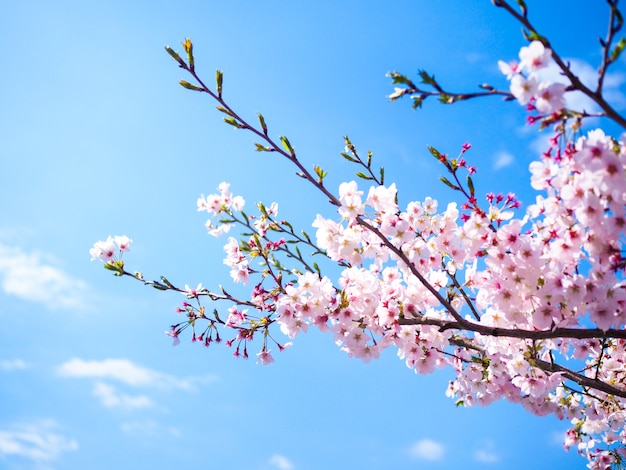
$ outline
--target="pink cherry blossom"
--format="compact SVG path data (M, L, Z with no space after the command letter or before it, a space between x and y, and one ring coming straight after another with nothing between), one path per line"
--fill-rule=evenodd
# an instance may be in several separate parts
M261 352L257 353L257 363L260 364L265 365L269 365L273 363L274 359L271 354L271 350L262 350Z
M519 68L528 68L532 73L542 68L547 66L551 59L552 55L550 49L545 48L542 42L534 40L529 45L520 49L519 56L520 59Z
M549 83L543 82L538 85L536 92L536 100L535 105L538 111L542 113L549 114L562 109L565 107L565 98L564 100L565 85L561 83Z

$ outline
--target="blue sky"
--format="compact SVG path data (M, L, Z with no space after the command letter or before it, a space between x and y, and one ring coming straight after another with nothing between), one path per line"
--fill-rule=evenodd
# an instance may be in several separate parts
M179 50L182 38L193 38L198 71L211 83L216 67L225 72L224 92L231 105L249 119L263 111L273 136L287 135L308 168L317 163L330 172L329 185L353 178L353 169L339 157L346 134L361 151L370 149L400 190L401 204L430 195L447 202L454 197L437 181L441 171L426 149L427 144L453 155L468 140L473 146L468 159L479 167L476 192L515 191L525 203L535 198L528 190L528 168L541 141L525 126L522 108L493 99L445 107L431 101L415 113L408 102L389 103L386 96L393 90L385 73L396 69L415 78L418 69L426 69L454 90L471 90L482 81L505 88L496 60L514 59L524 42L517 24L486 0L367 2L264 2L22 1L0 5L0 40L3 45L0 129L0 393L0 469L175 468L286 470L330 468L467 469L583 468L585 463L574 452L564 453L559 438L567 423L530 416L518 407L501 402L487 408L459 409L444 394L450 372L416 377L391 351L367 366L344 356L327 336L312 331L301 337L268 368L230 357L233 352L221 347L203 348L184 340L176 349L162 332L175 322L180 295L159 292L111 275L87 255L94 241L122 233L135 240L126 266L154 279L163 274L177 284L229 285L228 268L222 264L222 241L207 236L204 215L196 213L196 198L226 180L252 206L256 201L279 202L281 216L308 230L318 211L330 214L323 197L297 179L286 162L253 152L253 138L225 126L209 100L176 84L183 74L162 49L166 43ZM588 77L600 61L596 37L606 34L605 4L580 1L527 2L540 31L552 31L552 44ZM624 68L620 62L607 82L607 90L622 109Z

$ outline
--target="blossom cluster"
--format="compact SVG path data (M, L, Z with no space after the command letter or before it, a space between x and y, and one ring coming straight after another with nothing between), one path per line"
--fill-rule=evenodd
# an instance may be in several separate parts
M435 200L414 201L399 209L395 185L370 187L366 198L355 182L343 183L339 189L339 221L318 216L313 225L317 230L317 243L333 261L347 263L335 287L329 278L305 272L275 302L280 330L292 338L312 325L332 333L343 351L366 362L379 356L382 349L395 345L400 358L417 373L424 374L449 364L456 370L456 378L450 383L448 394L464 405L485 404L504 398L521 404L536 415L553 414L571 420L574 426L567 436L567 446L575 444L596 463L626 457L622 451L596 450L602 440L607 445L626 444L626 401L607 392L578 393L568 376L550 367L553 360L583 372L586 377L612 385L626 393L626 340L547 336L541 341L486 334L492 327L532 332L590 328L623 330L626 323L626 282L623 278L626 193L626 142L612 139L597 129L561 151L556 140L540 161L531 163L532 187L542 192L519 219L508 209L517 205L513 197L486 197L490 207L461 216L455 202L440 211ZM457 321L462 312L465 329L477 332L473 335L440 327Z
M624 233L626 222L626 139L616 140L597 128L582 137L559 122L544 154L529 167L536 198L523 212L515 195L488 194L479 203L470 177L476 169L432 150L456 179L448 185L466 196L465 202L442 204L431 198L400 204L396 185L376 184L364 190L355 181L343 182L331 202L337 206L337 215L330 218L318 214L313 223L316 241L295 233L288 222L277 220L278 205L259 205L259 216L243 214L244 199L231 193L229 183L221 183L216 194L199 197L197 207L213 216L205 225L212 236L224 235L236 225L242 226L242 240L230 236L223 248L232 281L246 285L254 280L250 298L236 299L223 289L215 294L202 287L178 289L166 280L151 282L156 288L177 290L187 298L176 311L188 317L167 331L177 344L181 331L191 327L193 342L222 342L219 328L234 335L223 342L239 357L248 357L247 344L260 336L263 342L256 359L263 364L273 363L270 346L273 341L280 351L287 346L272 338L275 325L291 340L311 327L330 333L343 352L367 362L378 357L385 348L395 347L399 358L415 373L427 374L446 366L456 371L446 393L461 406L486 405L503 398L521 405L536 415L552 414L573 424L565 437L565 448L575 447L598 469L626 461L626 295ZM545 115L557 114L565 108L564 84L540 81L538 72L549 64L553 53L540 41L533 41L519 52L520 63L498 64L510 81L510 91L521 105ZM130 242L127 237L110 238L96 244L89 253L107 263L115 262L116 250L126 251ZM341 269L335 282L315 265L309 265L298 247L323 255ZM210 315L200 303L202 296L231 303L223 320L216 311ZM462 171L469 173L465 189L457 176ZM207 321L205 331L195 332L199 320ZM321 170L317 187L326 191Z
M130 251L130 245L133 241L124 235L122 236L117 236L113 237L109 236L106 240L97 241L89 251L92 260L99 259L105 263L110 264L114 264L121 256L122 252Z
M546 48L542 42L535 40L527 46L521 48L519 55L520 61L509 63L499 61L499 68L507 77L510 81L510 91L520 104L525 105L532 102L537 111L546 115L559 111L565 107L564 93L567 86L561 83L552 83L548 81L539 81L538 72L549 65L551 58L551 50Z
M214 216L225 214L229 214L233 211L242 211L245 205L245 200L240 196L233 196L230 190L230 184L225 182L221 182L218 187L219 193L207 196L201 195L197 201L197 211L207 211ZM208 219L205 225L209 233L215 237L228 233L233 224L230 223L222 223L216 224L212 219Z

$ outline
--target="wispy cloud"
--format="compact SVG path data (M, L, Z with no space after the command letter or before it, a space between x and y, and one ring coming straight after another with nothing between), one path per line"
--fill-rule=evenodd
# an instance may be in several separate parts
M505 151L503 151L496 154L494 160L493 169L496 170L507 167L514 163L515 159L513 155Z
M88 361L78 358L74 358L58 366L58 375L66 377L88 378L116 380L125 384L133 386L146 386L164 388L175 388L187 390L195 390L198 384L213 382L219 379L215 376L210 376L181 378L150 369L136 364L126 359L107 359L100 361Z
M115 387L101 382L96 382L93 391L94 396L100 399L101 402L105 407L112 408L118 407L127 409L146 408L154 406L153 402L149 397L142 395L131 396L118 392Z
M86 307L85 296L88 290L88 286L84 281L74 278L59 268L50 263L43 254L35 252L27 253L18 247L10 247L0 243L0 286L4 292L22 299L43 304L52 309L82 309Z
M496 463L500 461L500 456L494 451L495 447L492 441L486 441L481 447L475 450L473 455L475 460L479 462L487 464L491 464Z
M158 389L163 390L176 390L195 391L199 385L213 382L220 380L215 376L208 375L197 377L178 377L144 367L126 359L107 359L100 361L89 361L78 358L74 358L60 365L57 369L57 374L62 377L92 379L93 383L92 393L106 408L119 408L127 410L134 410L158 407L150 395ZM143 394L129 393L124 387L142 388L146 390ZM111 385L110 381L118 382L117 386Z
M280 454L275 454L270 458L269 463L275 468L279 470L294 470L295 468L292 462L286 457Z
M0 429L0 455L4 457L20 457L28 459L36 463L48 463L57 459L64 452L77 450L79 446L76 440L68 438L60 433L60 427L54 420L46 420L41 422L33 424L19 424L9 429Z
M166 427L162 426L153 420L147 420L143 421L133 421L125 422L120 425L120 428L126 435L135 437L140 436L159 436L168 435L172 437L180 437L182 434L179 428L173 427Z
M422 439L412 445L409 450L410 455L414 458L422 460L435 461L440 460L444 457L445 449L441 443L430 439Z
M11 371L26 368L26 364L23 360L19 359L13 359L11 360L0 360L0 370L7 371Z

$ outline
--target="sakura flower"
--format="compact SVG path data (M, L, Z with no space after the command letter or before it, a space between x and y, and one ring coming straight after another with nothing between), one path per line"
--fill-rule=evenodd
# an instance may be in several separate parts
M500 70L506 77L509 81L515 75L519 72L519 66L517 62L513 61L508 63L500 60L498 62L498 66Z
M236 211L242 211L245 205L245 201L243 197L241 196L235 196L232 200L231 207Z
M263 349L261 352L257 353L257 364L268 365L272 364L274 361L274 359L271 354L271 350L267 350Z
M133 241L128 237L124 235L122 236L115 236L114 239L115 242L121 251L130 251L130 245Z
M531 180L531 186L537 190L543 190L548 188L550 184L550 180L558 173L558 167L549 159L543 159L540 161L534 161L529 165L529 169L532 175Z
M178 346L180 343L179 335L181 330L175 329L175 327L171 327L173 328L169 331L165 331L165 334L173 338L172 346Z
M538 85L536 93L536 99L535 106L540 113L549 114L562 109L565 107L564 93L566 86L561 83L549 83L543 82Z
M246 319L246 310L242 311L236 310L238 309L234 306L229 309L229 313L228 317L226 321L226 326L233 328L240 326Z
M185 290L182 294L187 296L189 298L197 298L199 294L200 294L205 290L202 285L202 283L199 283L196 288L192 288L188 285L186 283L184 291Z
M546 48L540 41L534 40L527 46L521 48L519 53L520 61L519 68L527 67L532 73L548 65L551 59L551 50Z
M358 190L357 184L354 180L348 183L341 183L339 187L339 198L341 205L338 211L340 215L346 219L353 219L363 214L364 208L361 198L363 192Z
M536 95L538 87L537 79L533 76L527 78L521 75L515 75L510 82L510 91L520 104L525 105Z
M89 252L92 257L91 259L92 261L97 258L104 262L108 263L113 260L116 252L116 245L114 239L110 236L104 241L97 241L94 245Z
M387 211L392 212L396 212L397 208L395 201L397 190L394 182L388 187L382 186L372 187L370 188L366 202L370 206L375 210L382 212Z
M209 219L205 224L205 227L210 235L217 238L229 232L233 224L224 223L220 223L219 225L214 225L213 221Z

